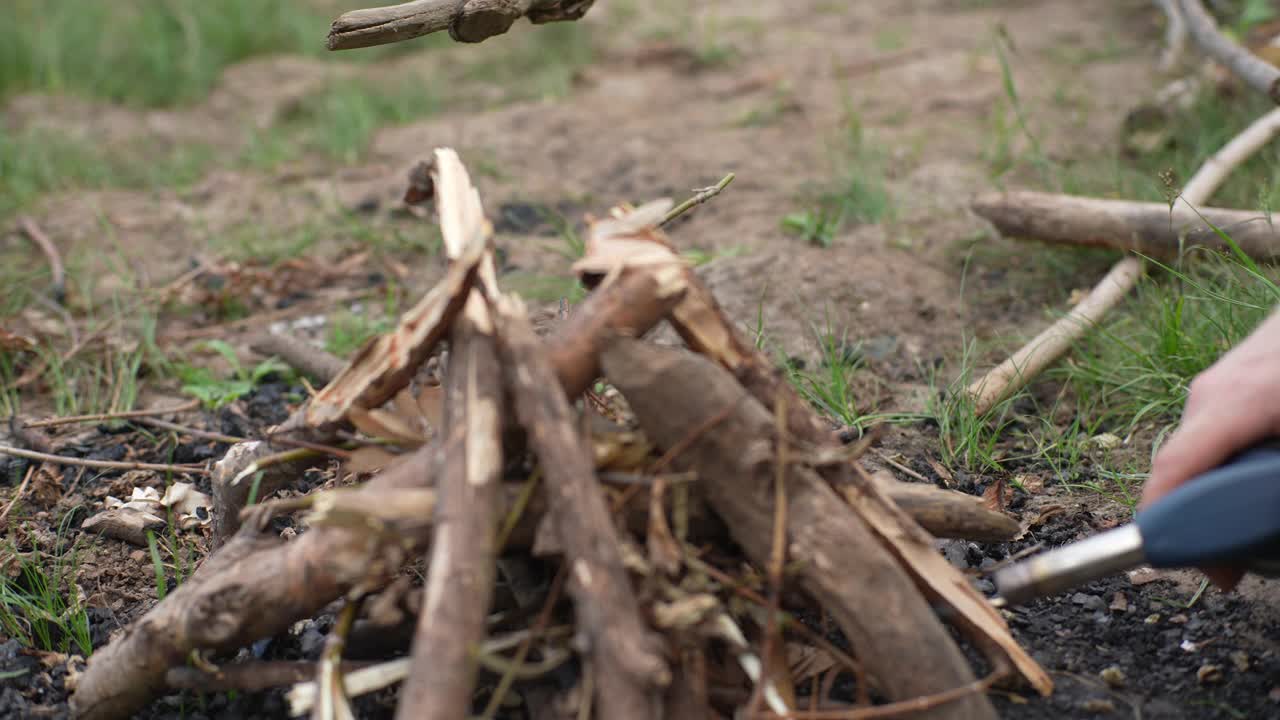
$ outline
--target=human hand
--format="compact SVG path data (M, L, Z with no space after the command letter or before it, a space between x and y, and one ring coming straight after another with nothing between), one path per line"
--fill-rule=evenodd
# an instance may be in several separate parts
M1159 450L1154 460L1150 476L1145 485L1139 509L1148 506L1190 479L1223 463L1233 455L1268 437L1280 434L1280 312L1274 312L1253 333L1193 380L1180 425ZM1232 589L1244 573L1238 568L1216 567L1203 569L1213 582L1223 589Z

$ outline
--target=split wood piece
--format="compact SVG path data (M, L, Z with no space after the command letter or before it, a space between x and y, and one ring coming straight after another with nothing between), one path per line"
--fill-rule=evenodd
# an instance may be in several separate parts
M1256 211L1203 207L1198 212L1173 212L1168 204L1105 199L1025 191L985 194L974 200L971 206L975 213L992 223L1003 236L1077 245L1099 246L1132 251L1158 258L1175 258L1186 248L1197 246L1229 251L1229 246L1213 228L1223 231L1249 256L1262 260L1280 259L1280 232L1263 213Z
M1216 23L1199 0L1177 0L1191 37L1203 52L1226 67L1247 85L1270 98L1275 103L1280 104L1280 69L1263 60L1228 38L1219 31Z
M641 337L656 325L681 299L686 289L685 273L677 268L658 266L626 268L609 287L593 291L546 340L552 364L567 395L572 398L584 392L600 376L599 353L607 336L614 334Z
M438 502L423 608L419 614L410 672L402 689L397 712L398 718L436 718L448 720L468 715L476 677L475 649L483 643L494 582L494 564L503 461L501 433L504 414L501 369L498 364L493 322L486 304L478 291L473 292L450 336L450 355L446 371L445 432L450 439L437 485Z
M345 362L340 358L294 335L286 333L265 333L251 342L250 347L254 352L267 357L276 357L292 368L323 385L327 384L340 374L345 367Z
M236 478L254 463L280 451L278 447L262 441L245 441L231 446L220 460L214 464L211 480L213 503L212 514L212 541L215 548L230 539L241 527L240 511L245 507L254 483L249 479L243 479L237 483ZM275 492L294 483L307 468L315 463L316 459L310 459L274 464L263 467L261 478L258 483L257 499L261 500Z
M574 601L578 623L587 642L587 651L597 676L595 697L599 716L621 720L639 720L653 717L661 706L661 692L670 683L670 672L663 657L661 641L644 627L634 591L624 568L618 535L596 477L589 449L574 428L574 417L565 395L558 389L556 374L519 301L498 296L490 299L495 311L498 342L508 389L515 403L516 414L545 473L550 515L566 555L570 593Z
M165 676L169 668L182 665L193 650L231 651L283 631L299 619L309 617L358 583L369 581L379 570L394 571L399 567L395 559L416 546L425 546L430 534L428 517L421 527L402 533L399 539L408 549L370 544L368 534L359 529L318 525L288 543L246 528L202 563L195 573L124 632L91 656L71 699L74 716L95 720L128 718L166 690ZM388 490L428 487L440 462L436 446L425 446L409 461L373 478L365 487L350 492L373 498Z
M417 305L402 316L395 331L374 338L363 347L340 374L311 400L299 419L305 427L322 431L342 424L350 407L372 409L380 406L409 384L417 369L448 331L467 298L479 270L493 228L484 217L479 196L455 151L439 147L434 153L433 180L444 248L450 265L444 277ZM284 424L281 429L294 429L299 421Z
M883 548L864 522L813 469L797 464L786 469L787 549L790 563L798 566L799 584L834 617L890 700L907 700L970 684L976 679L965 658L897 560ZM601 355L606 377L622 392L648 436L661 448L686 447L673 464L698 473L701 492L754 563L764 568L770 559L775 508L774 490L776 429L772 415L722 368L697 355L619 337ZM926 718L996 718L994 709L985 697L975 695L913 717ZM721 415L725 419L711 427L711 422Z
M327 42L328 50L343 50L395 43L446 30L458 42L478 43L490 37L505 33L517 19L527 16L534 23L575 20L583 16L595 0L413 0L397 5L356 10L344 13L332 23Z
M1134 287L1144 272L1143 260L1128 256L1117 263L1080 303L1001 364L971 384L966 391L974 406L974 413L980 416L1021 389L1042 370L1052 364L1082 337ZM1259 118L1202 165L1184 188L1173 208L1175 220L1195 215L1193 209L1205 204L1227 178L1232 170L1254 154L1280 131L1280 109L1275 109Z
M938 593L938 600L961 616L960 623L995 662L1013 666L1042 695L1051 692L1052 682L1042 668L1017 643L990 606L950 564L936 564L938 557L927 534L870 481L857 474L825 422L801 399L764 354L745 340L719 307L713 295L689 269L685 270L688 290L668 319L693 350L703 353L731 372L755 399L773 413L779 401L785 402L785 426L793 437L831 459L818 465L820 474L835 487L853 486L874 508L865 503L854 506L866 522L877 528L881 539L903 563L921 586ZM601 247L601 255L609 255L605 248L638 240L662 243L664 238L651 227L637 230L637 222L630 223L630 232L616 232L607 224L601 233L594 224L589 239ZM615 210L614 216L627 225L627 216ZM870 511L877 514L876 518L866 516Z
M316 526L287 545L263 540L261 556L240 558L250 547L243 542L230 543L207 558L198 575L211 578L208 588L239 588L241 582L250 583L261 596L254 602L271 612L260 613L261 635L220 639L219 647L234 648L286 629L290 624L334 600L362 578L363 566L329 562L329 556L345 557L344 548L353 542L354 532ZM171 657L185 658L199 639L169 629L187 625L186 614L199 607L192 588L171 594L144 617L145 629L136 626L119 639L96 653L75 696L79 715L98 718L127 717L163 690L163 674ZM641 267L625 270L613 285L590 295L556 336L557 347L596 348L602 343L593 334L616 331L641 335L656 325L666 304L679 295L665 296L662 268ZM422 469L431 456L425 448L413 460L387 470L370 481L368 491L376 494L379 488L426 486L433 472ZM583 363L570 354L557 355L557 371L568 394L579 395L596 377L595 371L583 373L580 367L596 367L596 361ZM313 572L314 585L308 588L297 573ZM524 543L533 541L531 528ZM277 582L279 577L290 578L286 583ZM226 573L217 572L220 562Z

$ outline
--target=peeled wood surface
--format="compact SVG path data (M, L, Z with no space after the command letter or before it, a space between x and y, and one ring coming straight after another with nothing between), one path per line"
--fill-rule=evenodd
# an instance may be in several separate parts
M448 720L467 715L476 678L475 648L483 641L494 581L494 563L503 458L500 438L504 415L501 375L489 312L479 293L474 291L451 333L451 351L446 374L445 431L449 439L437 486L438 500L423 607L418 618L410 673L403 687L396 717Z
M904 569L879 543L864 523L816 472L797 464L787 471L787 561L797 565L800 585L830 611L890 700L903 700L938 693L975 682L971 668ZM661 449L691 443L673 462L679 468L697 472L703 496L725 521L732 535L760 568L769 564L774 513L774 424L772 416L723 369L694 354L620 338L606 348L601 359L608 379L624 394L646 433ZM996 718L994 710L985 696L973 695L912 717L941 719ZM726 419L691 439L710 419L727 410Z
M1265 260L1280 258L1280 232L1262 212L1217 208L1197 208L1199 215L1182 208L1179 212L1171 212L1168 204L1103 199L1037 192L1018 191L983 195L973 201L972 210L990 222L1005 236L1076 245L1100 246L1133 251L1156 257L1173 257L1184 247L1202 246L1226 251L1228 246L1210 225L1223 231L1250 256Z
M659 638L648 631L641 619L638 602L623 564L618 534L595 474L590 450L575 429L574 416L545 352L518 303L500 298L494 300L498 342L508 389L514 401L516 414L544 473L551 517L569 566L568 583L581 633L587 638L587 651L595 668L598 716L620 720L648 720L660 709L662 689L671 681Z
M344 13L332 23L327 42L328 50L341 50L395 43L445 30L458 42L479 42L507 31L516 20L532 12L540 21L544 15L557 16L556 8L568 4L563 0L416 0L396 5L356 10ZM576 19L573 15L566 14L565 19Z

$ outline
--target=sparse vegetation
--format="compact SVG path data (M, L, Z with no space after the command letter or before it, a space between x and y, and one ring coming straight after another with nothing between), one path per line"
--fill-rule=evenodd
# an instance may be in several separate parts
M71 518L69 514L63 518L53 547L45 548L33 547L30 552L21 553L10 539L6 551L13 566L0 575L0 629L10 638L17 639L23 646L51 652L78 653L87 657L92 650L88 613L82 603L79 589L75 583L79 565L77 544L65 542L66 528Z
M860 118L850 111L847 115L842 134L831 150L834 177L805 192L810 208L786 215L782 222L783 229L821 247L830 247L846 222L873 223L892 218L893 206L885 181L882 156L866 142Z

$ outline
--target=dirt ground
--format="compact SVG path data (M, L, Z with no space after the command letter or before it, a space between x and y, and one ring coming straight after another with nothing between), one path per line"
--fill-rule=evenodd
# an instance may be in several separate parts
M437 146L454 146L471 167L506 257L501 283L529 291L539 312L549 316L570 273L554 230L530 209L550 205L572 220L620 202L684 196L732 171L737 178L723 195L692 213L670 233L680 248L711 254L700 271L729 313L752 330L762 321L769 340L787 355L816 363L815 327L836 328L863 342L879 399L875 410L917 410L930 369L959 354L966 338L981 338L989 360L1047 323L1045 308L1064 308L1071 290L1093 285L1107 261L1093 255L1067 270L1043 270L1038 247L997 239L966 207L973 195L990 189L991 122L1006 100L992 34L1000 23L1016 42L1018 93L1053 158L1089 157L1115 142L1123 114L1158 84L1159 16L1147 2L921 0L902 2L699 2L693 16L732 60L708 63L696 45L651 38L669 19L660 3L642 8L602 0L583 22L610 37L562 100L503 103L501 88L467 88L467 107L376 132L368 157L348 166L309 156L272 172L220 169L189 188L169 191L84 191L47 196L30 213L77 267L89 268L101 297L125 287L163 288L249 228L266 238L318 223L331 228L306 256L334 263L369 250L366 238L342 231L343 213L354 213L383 232L421 233L422 221L399 206L407 169ZM1280 591L1254 579L1231 595L1209 589L1189 608L1199 577L1175 572L1140 587L1122 576L1010 611L1014 633L1052 673L1059 691L1046 700L1015 688L994 694L1004 718L1259 718L1280 716ZM7 128L58 125L103 144L205 142L226 153L244 152L244 123L268 128L334 73L368 73L382 78L443 70L482 48L454 47L354 68L294 57L259 58L228 71L217 91L199 106L144 112L68 97L22 96L2 108ZM295 279L285 300L259 275L247 295L249 319L227 323L215 317L164 317L158 336L170 344L201 335L224 337L249 359L248 339L266 324L325 312L399 274L412 296L439 278L440 262L420 252L376 249L344 276ZM829 249L810 244L780 229L781 215L803 207L807 190L832 176L833 144L854 115L882 163L894 215L878 224L847 223ZM1034 543L1056 545L1123 521L1129 510L1102 497L1051 486L1036 498L1017 496L1013 510L1025 520L1048 516L1017 544L945 546L952 562L977 572ZM155 602L154 575L138 547L84 535L82 587L93 607L95 646ZM46 665L0 643L0 671L32 670L0 683L0 716L65 716L65 662ZM197 707L191 697L174 696L153 706L148 717L283 717L278 697ZM890 430L883 450L937 483L935 431L919 425ZM272 420L260 404L242 401L229 410L185 419L214 430L241 434ZM85 457L106 457L137 437L88 427L65 431ZM43 508L46 513L101 498L121 477L106 472ZM297 657L308 648L306 631L277 641L276 657ZM196 440L182 446L186 458L216 458L225 445ZM956 473L959 489L980 493L999 477ZM168 389L145 391L140 405L175 401ZM1114 665L1124 677L1110 686L1099 674ZM1015 175L1006 184L1031 187L1036 181Z

